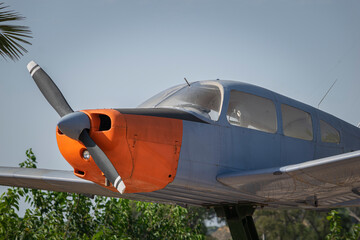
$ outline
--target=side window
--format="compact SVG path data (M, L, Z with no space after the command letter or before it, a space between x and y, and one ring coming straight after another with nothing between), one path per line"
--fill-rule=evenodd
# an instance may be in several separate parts
M282 104L281 106L283 125L283 131L285 136L286 136L307 140L312 140L313 138L313 132L311 115L308 113L296 108L292 107L288 105Z
M227 119L230 124L243 127L257 130L271 133L275 133L277 130L277 122L276 111L274 103L270 100L265 98L242 92L232 90L230 93L229 105L227 113Z
M340 143L340 136L339 131L338 131L333 127L329 124L322 120L320 120L320 124L321 140L322 142L335 143Z

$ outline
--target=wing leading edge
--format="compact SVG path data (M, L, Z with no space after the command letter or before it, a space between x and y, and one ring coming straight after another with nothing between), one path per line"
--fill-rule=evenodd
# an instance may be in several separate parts
M310 161L298 164L285 166L277 168L272 168L253 171L233 172L217 176L217 180L221 183L231 187L241 192L258 196L264 198L264 202L269 202L290 203L300 205L306 204L310 207L332 207L360 205L360 151L348 153Z
M360 151L348 153L288 166L253 171L239 172L235 172L219 175L216 179L221 183L248 195L254 195L263 198L263 203L271 205L296 205L309 208L316 207L324 208L360 205ZM41 169L22 168L0 167L0 185L22 187L64 192L127 198L137 200L154 201L163 202L162 199L158 199L150 193L138 194L128 194L120 195L119 193L113 192L94 183L74 176L72 171L68 171Z
M186 204L186 201L182 201L182 198L178 196L174 196L157 192L131 193L120 194L120 193L112 191L90 181L76 177L72 171L55 170L31 168L0 167L0 185L7 186L28 188L52 191L83 194L87 196L95 195L129 199L139 201L155 202L162 203L173 203ZM197 204L201 206L201 202Z
M72 171L53 170L32 168L22 168L4 167L0 167L0 185L30 188L62 192L77 193L89 195L98 195L114 197L119 197L119 194L106 189L92 182L79 178L74 175Z

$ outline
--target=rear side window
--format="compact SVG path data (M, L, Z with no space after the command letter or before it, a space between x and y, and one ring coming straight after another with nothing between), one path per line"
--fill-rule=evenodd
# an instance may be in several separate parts
M281 106L283 125L283 131L285 136L287 136L301 139L306 140L312 140L313 138L313 132L311 115L309 113L288 105L282 104Z
M320 120L320 124L321 140L322 142L335 143L340 143L340 136L339 131L336 130L336 129L326 122L322 120Z
M242 92L232 90L230 93L229 107L227 113L227 119L230 124L238 126L257 130L271 133L275 133L277 130L277 122L276 111L274 103L270 100L265 98Z

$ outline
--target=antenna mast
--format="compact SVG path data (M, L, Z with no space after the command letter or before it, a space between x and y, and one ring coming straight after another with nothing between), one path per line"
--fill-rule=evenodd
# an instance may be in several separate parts
M186 78L184 76L184 79L188 85L189 87L190 85L190 84Z
M339 79L336 79L326 93L320 101L318 105L318 109L320 105L330 91L333 87L337 81Z

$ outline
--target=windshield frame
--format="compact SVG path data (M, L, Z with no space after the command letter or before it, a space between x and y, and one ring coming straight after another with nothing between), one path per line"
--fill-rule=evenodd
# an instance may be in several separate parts
M202 86L209 85L217 87L220 93L220 100L218 116L216 120L211 120L213 119L204 116L196 111L192 111L191 109L181 107L171 106L158 106L162 103L170 98L177 93L185 88L189 87L186 83L181 87L178 85L179 88L174 91L170 91L170 90L175 88L175 86L168 89L162 92L167 92L165 91L169 90L169 94L167 94L162 98L160 98L158 102L155 104L150 104L153 106L145 106L147 105L145 103L149 100L153 98L153 97L147 100L138 107L151 108L172 108L181 110L192 114L205 121L206 122L212 123L219 122L222 116L223 107L224 99L224 90L223 86L219 82L213 81L198 81L190 84L190 87L192 86L196 87L197 86Z

